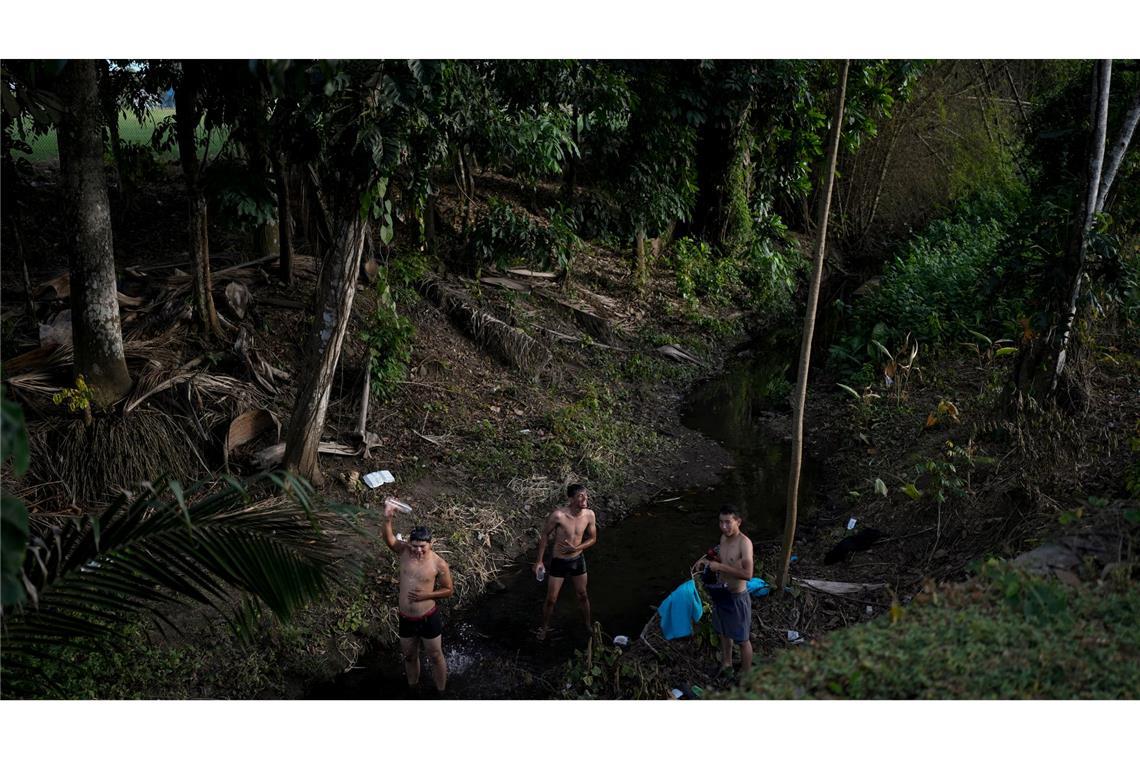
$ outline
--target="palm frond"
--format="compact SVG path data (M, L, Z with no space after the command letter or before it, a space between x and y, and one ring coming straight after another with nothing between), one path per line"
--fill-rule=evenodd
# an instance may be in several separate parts
M177 605L203 604L217 611L236 632L248 632L262 603L282 620L326 591L330 582L335 582L337 559L332 542L319 527L313 505L313 489L308 483L289 473L270 473L243 483L228 477L220 488L202 483L185 489L175 480L145 485L136 496L122 495L101 515L32 530L22 573L29 601L3 611L4 693L19 690L20 676L33 674L36 657L52 648L92 648L129 622L144 616L177 631L168 613ZM270 486L280 493L255 501Z

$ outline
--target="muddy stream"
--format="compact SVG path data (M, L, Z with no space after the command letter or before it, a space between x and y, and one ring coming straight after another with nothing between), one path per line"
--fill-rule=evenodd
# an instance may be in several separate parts
M653 614L652 608L688 577L690 563L718 540L717 513L724 502L745 507L744 531L754 541L777 539L783 528L790 444L765 429L764 416L772 413L771 395L786 395L786 364L767 353L731 364L721 376L697 384L682 403L682 424L717 441L732 454L733 463L713 486L663 492L643 503L616 525L600 528L598 544L587 551L590 598L593 616L608 634L636 638ZM537 681L521 686L518 673L540 673L568 659L587 639L570 583L565 583L551 623L553 631L545 643L536 640L545 588L531 573L533 549L498 579L504 588L484 595L473 608L449 615L442 638L449 667L448 698L542 698L550 696ZM309 699L409 699L398 650L365 653L356 668L310 690ZM806 461L801 484L801 506L813 505L814 462ZM425 660L418 696L434 694ZM496 667L513 675L495 684Z

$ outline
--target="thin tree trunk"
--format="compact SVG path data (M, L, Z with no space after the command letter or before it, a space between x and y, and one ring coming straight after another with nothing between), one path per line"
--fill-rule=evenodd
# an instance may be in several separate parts
M0 202L2 206L0 217L9 222L16 253L16 258L20 261L22 273L24 305L27 317L31 320L35 320L35 310L32 293L32 287L22 240L23 219L19 203L21 181L10 153L6 153L3 158L3 175L5 184L0 194ZM4 120L7 124L7 113Z
M891 131L887 144L887 149L878 175L875 192L869 211L859 233L858 240L860 244L865 240L873 225L882 196L890 164L900 131L896 129Z
M260 91L252 100L248 114L246 148L247 158L251 171L256 173L264 185L269 186L273 176L273 163L268 143L269 128L267 111L268 107L264 94ZM263 258L271 256L280 257L280 235L278 221L274 218L258 225L255 235L256 258Z
M568 152L564 174L563 196L567 203L573 202L576 191L578 157ZM572 120L572 138L576 149L580 150L579 146L580 134L578 123L579 119L579 108L576 101L572 106L571 116Z
M1140 86L1137 91L1125 117L1117 140L1114 144L1102 177L1096 200L1095 213L1101 213L1116 175L1122 162L1140 118Z
M181 164L185 181L188 200L189 247L195 316L202 331L207 334L223 337L213 300L209 253L207 205L200 182L200 170L196 146L196 134L201 115L199 100L201 88L201 71L199 62L182 61L182 78L175 91L176 111L176 124Z
M1068 258L1072 265L1072 282L1064 312L1064 318L1056 352L1056 358L1049 386L1049 395L1055 394L1059 381L1064 370L1072 331L1077 312L1082 280L1084 274L1088 236L1091 230L1097 207L1105 150L1111 69L1111 60L1098 62L1091 98L1092 131L1089 146L1089 157L1086 192L1074 225L1074 235L1070 244Z
M12 229L13 236L16 247L17 256L21 263L23 285L24 289L24 299L25 313L30 320L35 320L35 308L32 296L33 290L30 277L24 248L22 243L21 226L19 219L13 220Z
M61 174L64 192L69 254L75 375L83 376L97 405L106 406L120 399L130 390L132 383L125 361L119 313L111 221L103 157L104 147L96 60L73 60L64 68L62 86L66 106L58 130Z
M635 233L634 248L634 270L636 287L639 293L643 293L648 280L648 267L646 253L645 239L646 235L644 227L639 227Z
M788 583L788 572L796 530L799 483L802 463L803 427L813 334L818 300L826 251L827 225L836 170L849 64L849 60L844 60L841 67L829 138L829 149L825 183L817 207L817 240L812 277L805 311L804 330L802 338L793 405L792 445L784 539L777 590L781 593Z
M354 216L340 224L333 246L322 268L318 289L319 305L307 344L304 366L309 368L298 391L296 403L288 429L284 459L284 466L318 485L324 480L319 468L318 448L323 430L332 384L350 315L365 237L364 223Z
M474 216L475 212L474 203L475 197L474 180L468 153L467 147L463 146L460 153L461 167L464 185L465 204L464 207L464 231L469 230L474 223Z
M436 207L434 194L428 196L425 206L424 233L426 252L433 256L437 254L436 234Z
M291 187L285 165L285 158L276 155L273 162L273 169L277 182L277 191L279 251L279 276L285 284L292 284L293 244L293 230L291 208Z

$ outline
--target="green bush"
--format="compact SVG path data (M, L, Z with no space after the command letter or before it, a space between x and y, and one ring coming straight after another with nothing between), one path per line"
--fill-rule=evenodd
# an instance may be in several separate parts
M562 209L548 210L552 223L548 226L540 225L526 213L517 210L508 203L498 198L488 200L488 210L477 222L472 231L469 244L477 269L492 265L500 268L520 263L542 267L555 266L568 270L574 254L582 243L574 231L572 220Z
M360 336L368 347L373 394L380 398L390 397L395 390L397 384L406 377L407 367L410 360L414 329L410 320L398 313L392 283L398 280L388 267L381 267L376 285L376 307L368 316L366 325ZM396 292L406 291L406 288L397 288Z
M675 275L678 292L690 307L696 308L704 298L712 304L727 305L741 286L741 268L738 260L718 256L707 242L682 237L674 243L671 263Z
M845 365L849 372L857 372L878 355L872 339L892 349L909 333L921 346L934 347L971 339L971 331L999 337L1012 334L1017 320L1026 310L1026 294L1001 286L1008 267L1014 264L1007 256L1008 232L1020 202L991 198L977 198L960 204L951 215L930 224L925 230L907 242L882 273L879 287L851 306L845 306L847 327L831 347L831 357Z
M1118 589L1083 586L1075 588L1029 576L998 562L985 567L981 577L967 585L936 590L933 596L867 623L840 630L804 647L782 652L775 660L754 670L742 689L729 696L769 698L926 699L1075 699L1135 699L1140 693L1140 661L1134 656L1140 644L1140 591L1133 585Z

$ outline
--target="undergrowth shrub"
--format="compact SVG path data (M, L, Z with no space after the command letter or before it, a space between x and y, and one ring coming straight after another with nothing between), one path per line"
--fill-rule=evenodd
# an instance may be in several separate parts
M779 244L777 237L754 236L738 256L722 256L706 242L683 238L674 244L670 261L679 293L691 309L696 309L703 301L720 307L734 303L749 308L754 308L774 316L786 315L791 309L800 269L799 259L794 252Z
M550 225L541 225L530 216L498 198L490 198L487 211L478 221L472 230L469 245L477 270L487 266L503 267L521 263L541 267L556 266L564 270L569 269L574 255L580 249L581 241L574 230L573 217L561 208L548 210Z
M850 376L866 372L866 364L878 355L872 340L889 347L900 344L908 334L921 345L935 347L970 339L973 331L996 338L1013 335L1019 318L1026 312L1026 293L1004 286L1006 270L1013 263L1006 258L1008 231L1021 202L990 197L961 202L950 215L932 223L908 242L883 271L879 287L851 305L843 305L845 328L830 349L831 356Z
M406 377L414 335L414 328L410 320L397 311L397 299L415 294L410 284L415 280L416 265L406 263L380 267L376 283L375 309L368 315L361 337L367 346L373 386L372 393L381 399L391 397L398 383Z
M731 697L886 699L1090 699L1136 699L1140 680L1140 662L1134 654L1140 643L1140 629L1134 623L1140 613L1140 593L1133 583L1120 588L1084 585L1075 588L1033 576L993 560L968 584L935 588L910 605L868 623L845 628L804 647L780 653L772 662L760 665Z

